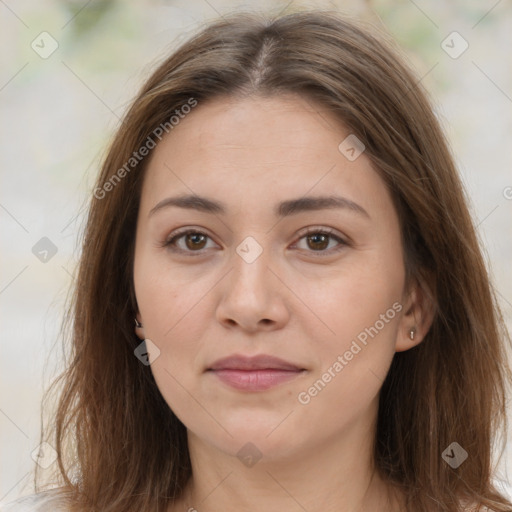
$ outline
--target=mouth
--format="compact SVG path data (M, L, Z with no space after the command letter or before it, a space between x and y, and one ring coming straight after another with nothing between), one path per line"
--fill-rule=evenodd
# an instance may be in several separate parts
M221 381L229 386L239 390L250 391L263 391L291 380L305 374L307 370L296 364L268 355L262 355L251 357L236 355L216 361L213 365L205 370L215 376Z

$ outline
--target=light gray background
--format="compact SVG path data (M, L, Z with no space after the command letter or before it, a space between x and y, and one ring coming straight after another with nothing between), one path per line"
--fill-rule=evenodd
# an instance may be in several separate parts
M0 449L0 504L32 492L33 468L32 452L38 449L41 393L62 367L62 351L57 337L67 291L72 283L78 252L75 245L84 218L80 208L90 192L104 151L129 101L155 64L206 21L241 8L289 12L311 7L334 8L386 27L408 55L418 75L435 100L436 110L451 144L471 201L471 205L509 330L512 325L512 239L511 235L512 191L511 154L512 108L512 5L505 1L405 1L229 2L222 0L164 1L54 1L0 0L0 72L1 140L0 237L2 260L0 279L1 342ZM443 39L456 30L470 46L455 60L440 47ZM58 252L44 263L31 250L42 237L50 238ZM499 480L507 482L512 474L512 451L510 447L500 465ZM37 54L30 44L39 45L39 52L49 51L51 40L40 34L46 30L59 46L47 59Z

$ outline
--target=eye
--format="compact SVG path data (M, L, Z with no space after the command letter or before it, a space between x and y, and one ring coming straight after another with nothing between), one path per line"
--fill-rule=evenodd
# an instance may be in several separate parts
M335 235L331 229L313 227L308 229L300 237L299 242L304 239L306 243L306 249L298 247L308 252L319 253L314 256L320 256L337 252L349 244L339 236ZM195 253L202 254L203 251L207 249L207 240L210 239L209 235L201 231L189 228L174 233L160 245L174 252ZM333 241L337 242L337 246L329 248L329 244ZM298 246L298 241L293 247Z
M311 252L322 253L320 255L335 253L343 249L343 247L348 245L348 243L340 237L334 234L332 229L318 228L308 228L305 234L301 236L300 240L304 239L306 243L306 247L311 249L313 249L307 252ZM334 240L339 244L333 248L332 247L328 250L330 242Z
M187 229L174 233L174 235L167 239L162 245L173 251L180 252L196 252L198 253L205 249L206 242L210 237L206 234L200 231L191 229ZM183 239L184 246L177 243Z

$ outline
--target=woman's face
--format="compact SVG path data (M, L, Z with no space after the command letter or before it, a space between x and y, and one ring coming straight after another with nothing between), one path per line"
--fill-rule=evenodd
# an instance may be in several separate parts
M153 151L144 181L137 227L134 272L135 289L139 310L137 317L144 327L136 332L147 339L153 375L164 399L194 438L231 455L277 458L318 448L320 444L355 430L369 435L375 418L378 394L396 350L405 350L418 342L409 340L408 298L404 289L404 270L399 223L387 188L353 138L327 109L295 95L269 98L223 99L199 105L172 130ZM265 360L256 361L251 370L236 361L215 366L216 361L231 356L251 357L261 355L276 357L289 364L284 366ZM170 199L188 196L176 205Z

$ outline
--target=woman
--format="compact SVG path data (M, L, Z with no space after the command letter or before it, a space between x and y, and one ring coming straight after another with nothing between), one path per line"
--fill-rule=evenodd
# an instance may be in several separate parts
M58 450L58 488L28 498L34 503L49 503L53 510L93 511L263 510L409 511L512 510L512 504L492 485L492 445L505 417L505 390L510 378L504 343L509 341L492 291L456 168L425 93L389 42L339 15L309 11L268 20L257 15L237 14L208 26L169 57L147 81L126 116L110 148L93 193L74 299L71 307L73 360L60 381L63 385L53 428L43 437Z

